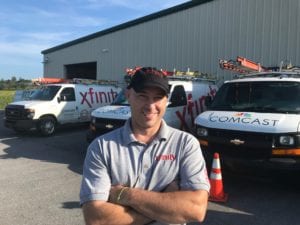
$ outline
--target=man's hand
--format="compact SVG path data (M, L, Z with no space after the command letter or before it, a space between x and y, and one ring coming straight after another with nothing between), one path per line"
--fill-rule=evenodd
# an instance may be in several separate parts
M115 186L111 186L109 200L110 204L111 203L122 205L126 205L126 193L128 190L130 188L122 185L113 185ZM169 184L162 192L171 192L178 191L179 189L179 187L178 180L175 180Z
M119 185L114 185L116 186L111 186L109 200L109 202L116 204L122 205L126 205L124 200L126 196L126 194L125 192L130 188L125 186Z

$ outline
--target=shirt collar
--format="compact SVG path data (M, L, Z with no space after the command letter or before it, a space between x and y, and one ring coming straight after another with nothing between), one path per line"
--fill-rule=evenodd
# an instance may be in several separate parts
M131 128L131 118L126 121L124 126L123 127L122 133L123 139L125 145L129 145L129 144L134 142L138 142L134 136L134 135ZM164 120L162 120L161 126L158 133L154 139L153 141L157 141L166 140L168 136L170 127L168 126Z

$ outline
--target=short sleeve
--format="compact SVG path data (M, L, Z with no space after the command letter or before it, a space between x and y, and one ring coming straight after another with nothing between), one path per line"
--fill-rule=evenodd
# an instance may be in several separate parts
M101 154L102 150L101 146L101 142L98 138L92 142L88 148L85 159L83 169L83 173L81 186L80 191L80 202L81 206L85 202L93 200L101 200L106 201L108 200L111 183L106 164L104 158L103 154Z
M184 152L182 156L180 164L181 164L180 175L180 183L181 189L186 190L205 190L209 192L210 188L210 184L209 181L205 161L201 149L200 145L197 139L191 135L187 135L185 138L185 143L182 150Z

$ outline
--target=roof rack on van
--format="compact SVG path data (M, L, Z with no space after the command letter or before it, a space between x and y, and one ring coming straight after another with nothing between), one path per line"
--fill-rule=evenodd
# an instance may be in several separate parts
M43 77L41 78L36 78L31 80L32 84L35 85L49 84L64 83L68 82L69 81L63 78L53 78Z
M186 75L182 75L178 76L179 75L174 75L172 76L168 76L168 79L171 80L178 80L193 81L197 81L201 82L205 81L210 82L215 82L218 80L214 78L209 76L210 75L203 75L203 77L190 76Z
M78 84L84 84L88 85L90 84L109 85L113 85L117 86L118 84L118 82L117 81L105 80L98 80L79 78L68 79L60 78L54 78L42 77L44 78L39 78L33 79L31 80L33 84L34 85L53 84L63 83Z
M217 80L216 76L212 75L213 74L204 73L197 71L190 71L189 67L187 70L188 71L180 71L175 69L172 71L165 70L161 69L162 73L167 76L170 80L180 80L199 81L216 82ZM136 67L132 69L126 67L126 71L125 80L129 78L138 70L143 67Z
M244 57L238 56L237 57L234 61L233 59L227 60L220 59L219 61L219 65L221 69L226 70L240 74L246 74L255 72L259 72L270 71L270 69L261 65L261 63L255 62Z
M287 78L285 77L294 78L300 78L300 70L297 72L289 70L281 70L283 71L279 71L263 72L250 74L244 75L239 75L236 77L237 79L248 78L252 77L251 78L255 77L259 78L260 77L264 77L268 78L272 77Z
M69 83L82 84L91 84L108 85L116 85L116 86L118 85L118 81L108 80L97 80L89 79L77 78L73 78L71 82Z
M179 71L174 69L174 70L173 74L168 76L169 79L174 80L186 80L199 81L203 81L216 82L217 81L217 77L211 74L207 73L205 73L197 71L190 71L189 67L187 70L188 71Z
M281 72L291 72L300 73L300 67L296 66L294 66L288 69L281 69Z
M267 67L263 66L259 62L255 62L244 57L239 56L234 60L226 60L220 59L219 61L219 65L221 69L226 70L239 74L238 77L241 76L248 76L249 73L251 77L253 72L254 73L267 72L271 73L276 71L283 72L295 72L300 73L300 67L298 66L293 66L291 62L287 61L281 61L280 66Z

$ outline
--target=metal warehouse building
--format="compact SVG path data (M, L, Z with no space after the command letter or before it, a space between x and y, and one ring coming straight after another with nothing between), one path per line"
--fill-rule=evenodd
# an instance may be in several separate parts
M82 78L123 81L125 69L137 66L152 66L169 70L175 69L184 71L188 68L192 71L198 71L216 75L230 79L231 73L223 71L219 68L219 59L234 59L239 55L260 63L265 66L277 66L283 61L287 61L295 65L300 65L300 0L194 0L119 25L42 51L44 59L44 77Z

